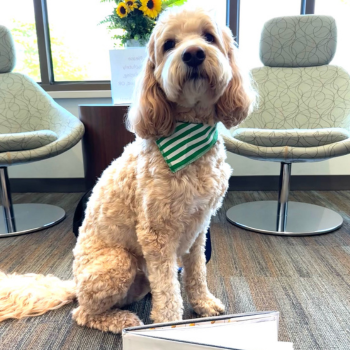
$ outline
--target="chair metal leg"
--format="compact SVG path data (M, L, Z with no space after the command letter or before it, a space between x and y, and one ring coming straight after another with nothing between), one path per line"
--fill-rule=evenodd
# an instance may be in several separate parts
M12 233L16 231L16 227L13 208L11 195L10 184L8 174L7 167L3 167L1 168L0 169L0 181L1 185L0 189L1 193L1 200L3 208L4 215L4 219L6 224L7 230L8 233Z
M277 227L276 231L280 232L284 232L286 229L287 221L288 203L289 191L290 187L291 167L291 163L281 163L280 177L279 188L278 205L277 212Z
M0 167L0 193L3 212L4 214L2 219L0 215L0 237L8 237L30 233L53 226L61 221L65 218L65 211L61 208L52 205L31 203L25 204L12 204L10 185L7 169L6 167Z
M244 203L233 207L228 210L226 214L227 220L235 225L245 229L261 233L288 236L301 236L321 234L330 232L335 230L341 226L343 222L343 218L337 213L329 209L307 203L293 202L288 202L291 173L291 164L287 163L281 163L281 167L279 189L278 201L260 201Z

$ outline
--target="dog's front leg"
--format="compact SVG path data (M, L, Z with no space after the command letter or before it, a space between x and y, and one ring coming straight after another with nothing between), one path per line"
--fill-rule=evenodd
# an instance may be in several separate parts
M183 302L181 297L180 286L178 278L178 273L176 249L176 243L169 238L169 235L164 236L148 230L139 236L146 239L140 239L144 256L146 261L152 296L152 306L151 319L156 323L178 321L182 319L183 309Z
M184 267L183 278L185 285L185 289L188 295L191 305L196 313L202 316L215 316L224 312L225 310L224 306L221 301L212 295L208 289L207 285L206 276L205 245L206 231L202 231L193 244L189 252L182 257Z

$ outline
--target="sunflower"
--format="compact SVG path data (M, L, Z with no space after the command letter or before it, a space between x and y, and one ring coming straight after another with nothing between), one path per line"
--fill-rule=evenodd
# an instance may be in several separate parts
M132 10L133 12L133 10L138 8L138 4L137 4L136 0L125 0L126 5L127 5L131 12Z
M129 12L130 12L129 8L128 7L125 3L121 2L120 4L119 2L118 8L117 6L116 12L120 18L126 17L128 13Z
M148 17L155 18L157 17L161 10L161 0L140 0L142 5L139 9L145 14L143 15L147 15Z

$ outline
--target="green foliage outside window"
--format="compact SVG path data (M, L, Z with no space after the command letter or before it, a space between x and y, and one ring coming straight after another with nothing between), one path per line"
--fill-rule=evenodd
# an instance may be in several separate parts
M41 81L37 40L35 23L23 23L13 20L14 24L11 32L15 42L17 61L16 66L14 71L26 74L36 81ZM81 81L86 79L87 75L86 67L82 66L78 58L71 55L62 41L56 38L55 35L54 30L50 30L54 72L54 77L56 81L61 81L70 80Z

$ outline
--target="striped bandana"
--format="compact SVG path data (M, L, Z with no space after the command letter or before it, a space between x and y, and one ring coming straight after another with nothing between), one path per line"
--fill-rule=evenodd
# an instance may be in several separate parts
M170 136L160 138L156 141L163 157L173 173L174 173L190 164L199 158L211 149L215 144L218 137L218 133L216 125L212 126L208 125L185 122L177 122L174 133Z

